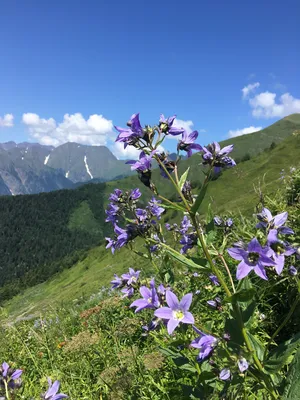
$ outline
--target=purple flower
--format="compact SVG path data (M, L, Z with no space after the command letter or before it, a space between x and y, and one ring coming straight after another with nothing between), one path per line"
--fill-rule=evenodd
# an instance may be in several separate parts
M168 307L162 307L155 311L154 314L157 317L168 321L167 326L168 333L172 334L176 327L181 323L194 324L194 318L192 314L188 311L190 307L192 300L192 293L186 294L179 303L177 296L172 292L169 289L166 293L166 300Z
M127 145L132 145L134 146L138 141L140 137L141 139L144 135L139 119L139 113L137 114L133 114L130 120L127 124L130 128L123 128L115 126L115 128L119 133L118 138L117 136L116 142L123 142L124 144L124 149L125 147L126 149Z
M220 379L226 381L224 380L229 380L231 377L231 373L229 369L227 368L223 368L225 369L222 369L219 375L219 377Z
M220 226L224 225L222 224L224 223L222 218L218 216L215 216L213 219L215 225L220 227Z
M122 298L123 296L123 298L127 297L129 298L133 296L134 294L134 288L130 286L131 287L126 287L121 290L121 291L123 294Z
M211 300L207 301L207 304L211 307L215 309L216 309L220 310L221 308L221 299L218 297L216 297L215 300Z
M289 274L292 276L296 276L297 274L298 273L296 268L292 265L289 267Z
M217 142L214 142L203 148L204 153L202 154L203 162L204 165L209 165L214 166L215 171L216 173L220 172L222 168L231 167L236 165L235 161L227 155L233 150L233 145L226 146L222 150Z
M269 248L266 254L270 257L272 257L275 262L275 269L278 275L280 275L281 274L284 267L285 257L291 255L295 253L295 249L279 239L277 235L278 235L278 231L275 229L271 229L269 232L267 239L269 247Z
M259 221L260 221L256 226L257 228L270 229L276 229L282 234L294 234L294 231L290 228L284 225L287 220L288 216L288 212L283 212L273 217L269 209L265 208L263 208L261 213L256 215Z
M192 341L191 346L200 350L199 354L197 358L200 361L202 361L211 355L215 346L217 343L217 339L211 335L207 335L202 332L197 328L194 325L193 328L200 336Z
M124 230L126 229L121 228L117 225L115 223L114 230L117 236L116 245L115 247L117 248L121 248L122 247L129 242L130 238L130 233L128 229Z
M130 164L131 166L131 170L135 170L139 172L144 173L147 171L151 170L152 164L152 160L153 152L149 155L147 155L143 150L140 154L139 159L138 161L132 160L127 161L126 164Z
M58 400L66 398L68 398L68 396L64 394L60 393L57 393L59 389L60 385L60 383L57 379L52 385L52 382L50 378L48 378L48 383L49 387L47 391L43 396L42 394L42 399L47 400Z
M116 205L112 203L110 203L105 211L106 215L107 213L107 217L105 221L106 222L112 222L113 224L117 222L119 207Z
M187 156L190 157L192 156L192 150L196 150L201 151L203 150L202 146L199 144L194 143L198 136L198 132L194 131L188 134L185 130L182 135L182 139L179 142L177 146L177 151L182 150L187 152Z
M238 280L242 279L246 276L253 270L257 275L263 279L268 280L264 266L271 266L276 265L274 261L266 255L266 249L263 249L257 239L258 238L253 238L248 245L246 249L235 247L228 249L227 250L230 256L236 260L241 261L238 266L236 276Z
M139 189L140 188L135 188L137 189L133 189L130 194L130 199L132 200L136 200L141 197L142 194L141 193Z
M148 215L147 211L143 209L138 208L135 210L136 216L137 217L139 221L143 221L147 220L148 216Z
M209 278L211 281L215 286L219 286L220 284L218 279L215 275L211 274L210 276L209 274Z
M114 289L122 287L124 284L124 282L122 278L118 277L118 275L116 274L114 274L114 279L110 282L112 286L112 289Z
M17 382L21 376L23 371L21 369L17 369L15 370L9 367L9 365L5 362L4 361L0 367L0 389L3 384L4 380L5 381L10 389L14 389L21 386L21 382Z
M233 224L233 222L232 218L229 218L225 221L225 225L227 228L231 228Z
M182 128L173 127L174 120L176 119L176 115L175 115L171 117L165 118L163 114L160 115L159 126L162 132L166 134L177 135L182 134L184 131L184 129Z
M108 242L106 246L106 249L111 248L112 255L113 254L114 254L116 247L116 241L110 238L107 237L105 238Z
M242 357L238 361L238 366L241 373L242 373L248 369L249 365L246 359Z
M119 202L121 199L123 193L122 190L118 189L115 189L113 193L110 194L109 199L110 200L115 202Z
M142 296L142 299L135 300L130 306L131 307L137 307L135 311L135 313L136 313L146 308L157 308L161 305L160 304L154 283L154 279L150 284L151 288L150 289L145 286L141 286L140 288L140 292Z
M193 248L197 243L197 235L194 233L191 233L183 235L180 241L180 244L184 245L183 246L180 251L181 254L186 254L188 250Z
M161 202L160 200L155 199L155 197L151 197L153 198L148 202L148 206L147 207L153 216L154 216L158 219L160 219L162 214L166 211L165 210L164 208L160 206Z
M122 278L126 283L128 286L133 284L136 283L139 277L140 273L140 270L136 271L132 268L129 268L129 272L121 275Z
M184 216L181 222L180 228L179 232L183 235L186 234L189 228L193 226L192 225L188 217L186 216Z

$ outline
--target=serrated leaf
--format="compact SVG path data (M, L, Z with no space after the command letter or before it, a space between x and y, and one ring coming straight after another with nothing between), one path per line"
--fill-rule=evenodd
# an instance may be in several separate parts
M298 349L296 354L292 362L288 371L285 383L284 390L282 398L282 400L294 400L299 399L300 387L300 349Z
M182 175L179 181L179 185L181 191L183 187L183 186L186 181L190 168L189 166L187 169Z
M253 301L246 307L246 309L242 311L242 319L246 327L247 326L251 326L251 325L256 307L256 303L257 302Z
M277 347L269 353L268 359L265 361L264 366L266 370L271 373L278 372L286 365L290 362L290 358L300 345L300 332L294 336L286 342L282 343Z
M249 332L247 332L247 334L248 338L252 345L256 353L258 358L262 361L263 359L265 348L264 344L261 342L259 338L253 335Z
M247 302L252 300L256 292L254 288L250 288L248 289L241 289L232 295L233 296L227 297L226 296L225 301L230 303L243 302Z

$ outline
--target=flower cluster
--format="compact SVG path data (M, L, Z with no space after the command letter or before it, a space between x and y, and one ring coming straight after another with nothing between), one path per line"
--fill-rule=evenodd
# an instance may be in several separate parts
M266 244L262 246L257 238L253 238L247 245L243 243L236 243L234 247L227 250L230 256L236 260L240 261L238 266L236 275L239 280L248 275L253 270L261 279L268 280L265 267L273 267L279 276L282 272L284 267L285 257L294 254L296 250L286 241L281 240L278 235L283 234L285 235L294 233L293 230L285 225L288 217L288 213L284 212L273 217L271 213L267 208L263 208L262 212L257 215L259 222L255 227L264 229L267 233L266 240Z
M4 389L14 390L20 388L22 383L21 379L20 378L23 372L20 368L15 370L9 366L6 362L3 362L0 366L0 391Z
M124 149L129 145L141 150L138 160L131 160L126 162L131 165L131 169L137 171L140 180L146 186L156 193L156 188L151 181L152 173L153 159L157 160L162 176L166 179L176 169L179 158L175 161L168 158L168 155L160 150L162 143L167 135L177 136L182 135L177 145L178 154L182 151L187 153L187 157L191 157L194 150L202 153L203 165L208 165L218 173L222 169L236 165L233 159L227 155L233 150L233 145L227 146L221 150L219 143L214 142L204 147L197 143L195 143L198 137L198 132L196 131L189 133L183 128L175 125L176 115L167 118L161 114L158 124L152 127L147 125L143 128L139 119L139 113L132 115L127 124L127 128L115 127L118 132L116 142L124 143Z
M0 366L0 394L3 389L6 394L11 393L20 388L22 384L22 380L20 378L24 370L18 369L14 369L9 366L5 361ZM48 382L49 386L48 390L43 394L41 396L42 399L47 400L60 400L69 397L66 395L58 392L60 386L60 382L56 381L52 384L51 378L48 378Z
M140 272L141 271L136 271L132 268L129 268L129 269L128 273L122 274L120 278L117 274L114 274L114 279L111 281L112 289L121 289L121 292L124 294L123 297L132 297L134 293L134 290L138 287L138 283Z
M106 222L112 223L115 235L113 239L108 237L106 238L107 242L106 248L110 248L113 254L117 248L118 249L129 243L138 236L145 238L151 238L159 242L160 240L158 235L160 231L157 224L165 210L161 205L161 201L153 197L144 209L137 206L137 200L140 198L141 194L138 187L130 192L124 192L118 188L109 196L110 202L106 210L107 217ZM118 225L122 221L131 221L125 225L124 228ZM149 246L151 251L153 246Z

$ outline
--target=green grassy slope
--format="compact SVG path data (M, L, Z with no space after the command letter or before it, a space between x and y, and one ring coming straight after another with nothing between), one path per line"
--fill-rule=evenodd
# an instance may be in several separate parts
M150 268L141 262L141 259L129 250L123 251L112 256L110 252L105 250L102 245L89 251L85 259L76 263L73 267L58 274L53 278L46 282L26 290L23 294L17 296L3 304L5 310L3 314L8 313L12 318L34 314L39 310L52 304L71 301L82 296L89 296L97 291L104 285L108 284L114 272L118 273L125 270L130 266L137 268ZM215 213L229 212L238 213L239 211L250 214L253 212L258 201L254 188L260 182L261 190L266 194L274 194L281 184L280 173L283 168L288 172L290 167L300 165L300 137L291 136L271 151L267 151L248 161L241 163L235 168L225 171L219 179L211 183L207 198L204 202L200 211L205 214L206 205L210 202ZM127 189L135 186L137 179L131 176L129 187L124 185L128 180L108 184L105 189L107 196L115 186Z

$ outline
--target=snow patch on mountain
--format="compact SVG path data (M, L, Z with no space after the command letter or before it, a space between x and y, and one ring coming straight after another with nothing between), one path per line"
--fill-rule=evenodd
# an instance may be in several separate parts
M50 154L49 155L45 157L44 164L45 166L47 164L49 160Z
M93 179L93 175L91 173L89 169L89 167L87 163L87 157L85 154L84 161L86 169L87 172L91 179Z

